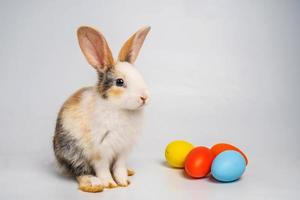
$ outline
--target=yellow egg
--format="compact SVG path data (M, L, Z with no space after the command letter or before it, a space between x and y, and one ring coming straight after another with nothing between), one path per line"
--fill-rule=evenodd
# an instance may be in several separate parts
M193 146L191 143L181 140L176 140L178 141L174 141L168 144L165 150L165 157L169 165L176 168L182 168L184 167L184 163L187 155L193 148Z

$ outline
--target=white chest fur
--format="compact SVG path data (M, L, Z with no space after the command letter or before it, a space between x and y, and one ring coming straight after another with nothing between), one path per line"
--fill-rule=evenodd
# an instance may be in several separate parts
M142 110L133 111L127 110L118 109L106 103L104 99L99 98L95 103L94 108L90 117L90 122L91 134L94 148L93 149L99 153L101 157L105 157L111 159L121 153L123 154L128 152L136 141L137 137L141 131L143 114Z

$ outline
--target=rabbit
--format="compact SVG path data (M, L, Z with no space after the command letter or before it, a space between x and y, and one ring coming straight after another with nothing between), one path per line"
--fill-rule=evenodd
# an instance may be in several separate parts
M54 152L58 165L77 180L80 190L87 192L100 192L105 188L113 188L119 186L129 186L129 181L128 177L134 173L126 167L126 159L136 140L141 131L143 122L143 111L145 106L149 100L149 90L142 76L135 68L134 63L144 42L145 38L150 30L150 27L144 27L140 29L135 33L125 42L118 55L118 59L114 61L111 51L102 33L91 27L87 26L82 26L77 31L78 40L81 50L89 64L96 69L98 80L96 86L86 87L79 90L66 100L59 112L56 122L55 132L53 140L53 146Z

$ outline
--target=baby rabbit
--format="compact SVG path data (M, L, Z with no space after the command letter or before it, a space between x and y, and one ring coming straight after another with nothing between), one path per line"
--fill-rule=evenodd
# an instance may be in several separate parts
M82 88L73 94L63 105L58 115L53 142L54 153L60 167L77 179L80 190L88 192L99 192L106 188L111 188L119 186L129 186L128 175L134 174L126 167L126 158L129 152L141 130L143 118L143 109L149 99L149 93L146 85L142 77L133 65L138 55L145 38L151 27L144 27L139 30L128 39L121 49L117 61L114 61L111 51L103 35L98 31L90 27L84 26L78 29L77 34L80 47L89 64L96 69L98 76L98 81L95 86Z

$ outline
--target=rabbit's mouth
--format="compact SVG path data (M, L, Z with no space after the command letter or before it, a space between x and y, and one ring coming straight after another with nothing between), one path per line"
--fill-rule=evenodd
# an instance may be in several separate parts
M140 109L144 108L147 104L146 100L145 102L144 100L138 107L138 109Z
M141 108L144 107L145 103L144 102L137 108Z

